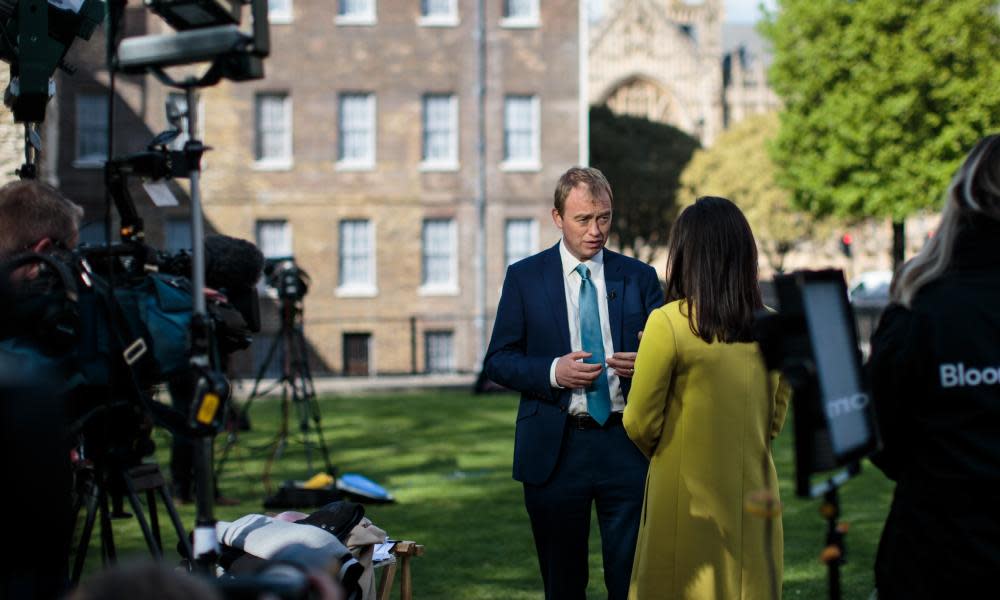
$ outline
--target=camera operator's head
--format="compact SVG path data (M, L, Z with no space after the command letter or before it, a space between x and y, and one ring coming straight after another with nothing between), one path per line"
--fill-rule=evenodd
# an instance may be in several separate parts
M935 234L917 255L903 266L894 278L891 290L892 300L908 307L921 287L938 278L952 265L957 242L966 237L1000 235L1000 134L994 134L981 139L970 152L949 185L939 225ZM1000 236L995 241L1000 244Z
M23 180L9 183L0 188L0 262L5 261L20 253L27 252L47 253L57 249L73 249L78 241L79 226L83 213L82 208L68 199L52 186L33 180Z

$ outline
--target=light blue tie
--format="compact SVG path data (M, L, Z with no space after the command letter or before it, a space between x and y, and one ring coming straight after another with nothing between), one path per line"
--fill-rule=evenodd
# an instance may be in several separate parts
M587 405L590 416L603 426L610 414L611 402L608 384L602 330L596 288L590 278L590 271L584 264L580 264L575 269L582 278L579 295L580 330L583 351L593 354L584 362L602 365L600 375L587 390Z

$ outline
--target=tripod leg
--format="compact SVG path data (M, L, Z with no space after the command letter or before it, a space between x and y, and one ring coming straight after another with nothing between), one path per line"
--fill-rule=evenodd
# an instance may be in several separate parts
M148 548L151 554L156 561L162 559L162 552L157 542L158 534L154 536L150 528L130 477L123 472L122 476L126 484L128 491L128 498L132 509L141 529Z
M298 327L294 332L296 346L298 350L299 364L298 378L303 392L303 396L312 418L326 472L332 476L336 476L336 471L332 465L322 429L320 411L315 389L308 362L307 348L302 328Z
M150 489L146 491L147 506L149 511L149 517L150 525L156 545L162 553L163 546L160 532L158 514L154 490Z
M99 492L96 482L91 482L87 494L84 504L87 510L83 529L77 546L73 569L71 577L71 582L74 586L79 583L94 526L99 508Z
M99 496L98 501L101 532L102 562L105 567L116 563L116 551L111 523L111 519L109 507L109 499L104 485L99 486Z
M295 406L299 420L299 429L305 447L307 467L307 472L311 474L313 472L312 449L312 442L309 435L309 426L308 409L306 404L307 400L300 388L293 374L291 382L290 381L292 402Z
M269 348L265 358L257 372L252 390L248 398L248 402L243 412L246 413L250 403L257 395L259 386L273 358L282 338L281 331L272 342ZM285 328L283 324L282 329Z
M284 381L282 387L281 408L282 412L281 419L281 424L272 444L272 451L266 463L261 477L265 487L266 492L269 496L272 490L271 479L271 474L275 460L283 453L284 446L287 439L288 433L289 400L288 387Z
M158 490L163 504L171 521L176 534L184 549L187 558L193 559L193 551L185 529L170 496L164 487L160 487Z

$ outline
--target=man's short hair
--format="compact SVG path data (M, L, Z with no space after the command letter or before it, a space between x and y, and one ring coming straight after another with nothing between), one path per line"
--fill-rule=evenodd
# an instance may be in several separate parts
M75 246L83 213L82 208L64 196L52 186L33 180L22 180L8 183L0 188L0 260L4 260L17 253L26 250L42 239L49 238L67 248Z
M592 167L572 167L561 176L557 184L554 195L554 207L559 215L563 215L566 199L574 188L580 185L585 185L593 197L599 197L602 192L607 195L608 199L613 202L613 196L610 185L601 171Z

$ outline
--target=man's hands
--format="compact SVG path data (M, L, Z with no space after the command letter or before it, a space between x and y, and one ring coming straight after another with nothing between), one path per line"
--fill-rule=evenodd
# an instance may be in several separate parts
M617 352L607 359L607 365L615 369L615 373L620 377L632 377L634 370L634 366L637 352Z
M582 388L589 387L599 376L604 366L600 364L591 364L578 361L591 357L591 352L577 351L565 355L559 358L556 365L556 381L562 388Z
M636 352L618 352L613 354L611 358L607 360L608 366L614 368L616 374L620 377L632 377L634 374L634 366L637 354ZM641 340L643 332L640 330L637 334L638 339Z
M631 378L634 374L634 366L637 355L637 352L616 352L607 361L608 366L614 368L616 374L620 377L626 377ZM643 331L639 331L637 336L640 341Z
M592 357L590 352L576 351L565 355L559 358L556 364L555 378L558 385L564 388L582 388L589 387L599 376L603 365L585 363L580 360ZM637 354L636 352L615 352L606 362L609 367L613 368L619 377L632 377L634 373L634 366ZM643 331L639 331L637 337L641 340Z

